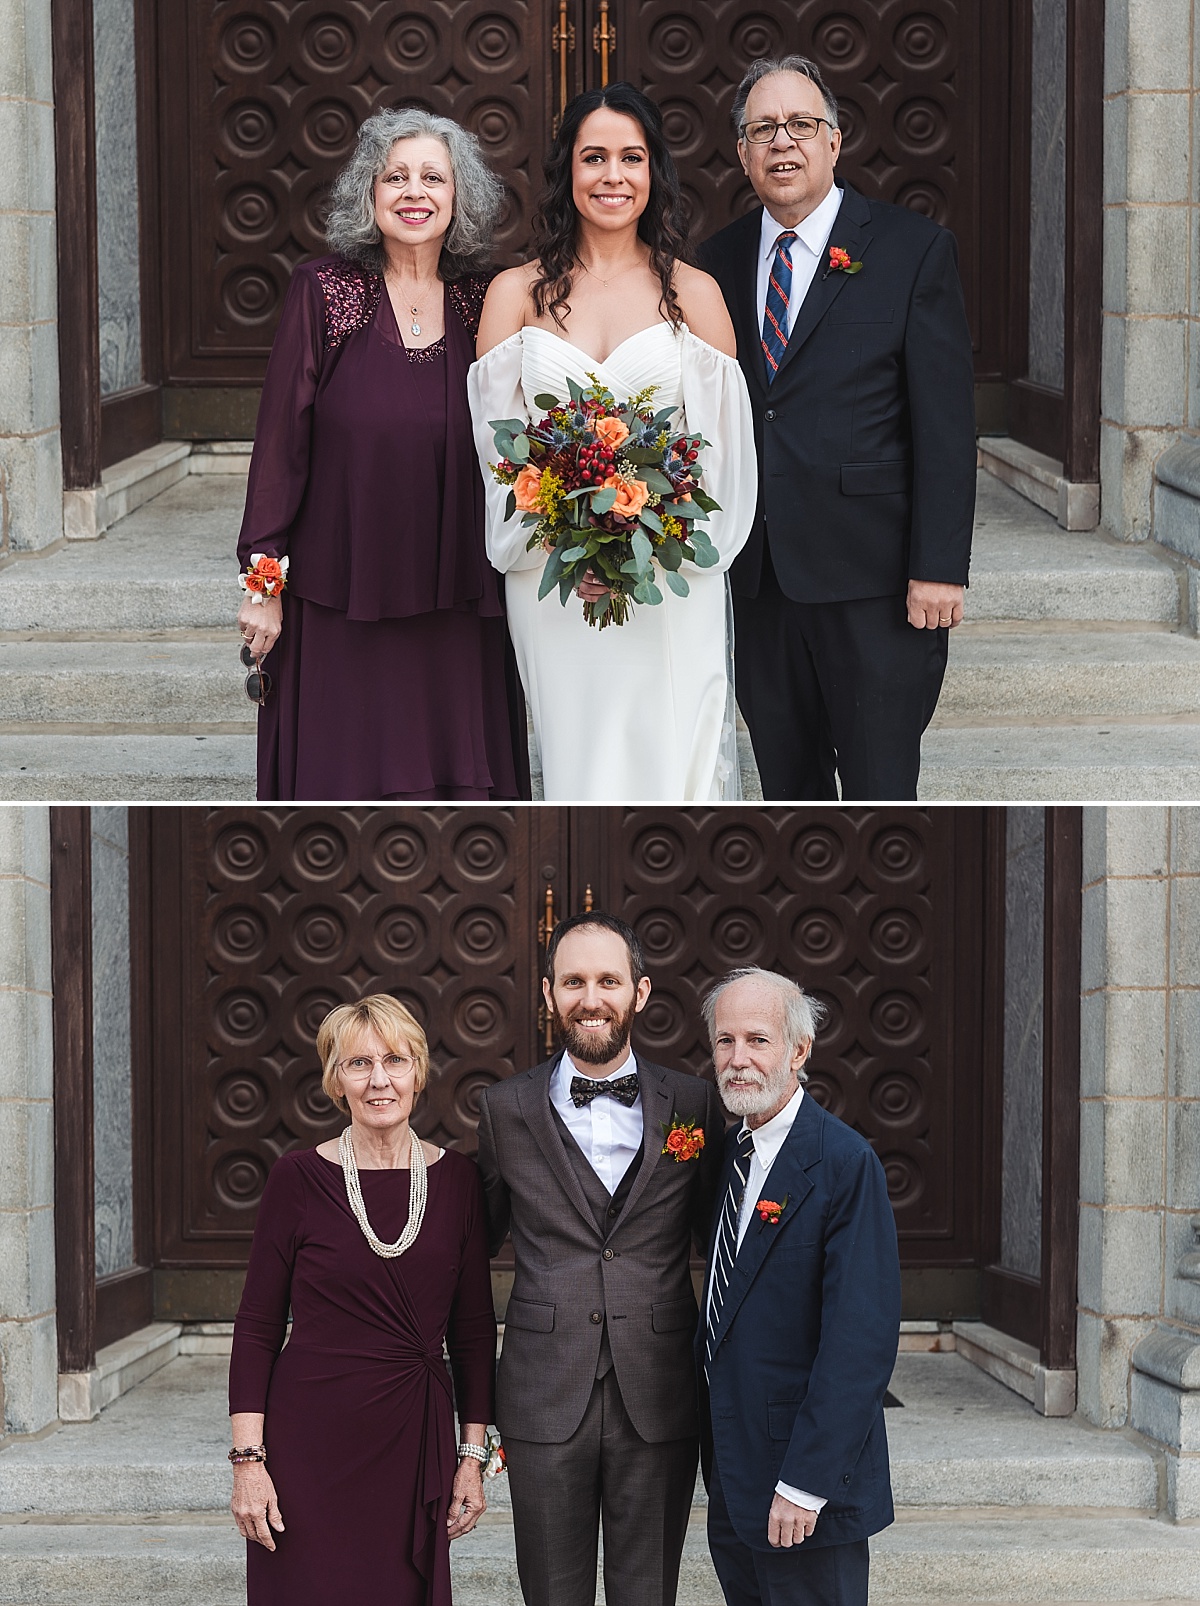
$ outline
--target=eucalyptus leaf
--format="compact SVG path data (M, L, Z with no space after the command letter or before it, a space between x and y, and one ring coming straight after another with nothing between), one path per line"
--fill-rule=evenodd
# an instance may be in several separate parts
M650 490L661 494L672 495L675 489L674 485L666 476L656 469L651 467L645 467L640 477Z
M645 506L639 515L639 521L647 529L660 536L665 534L659 515L653 508Z
M513 517L516 510L516 503L514 490L510 489L507 496L505 505L504 518L506 522Z
M715 548L710 545L697 548L693 539L693 560L697 567L703 569L712 567L719 562L719 555Z
M682 521L690 521L703 516L691 503L672 501L665 501L660 504L659 511L660 515L667 515Z
M653 549L650 541L640 527L633 530L631 538L631 544L634 556L638 560L641 570L646 571L651 563Z
M594 514L601 516L611 511L616 501L617 491L616 487L609 487L592 494L591 509Z
M556 548L550 554L541 578L538 594L538 600L542 601L562 578L563 568L560 552Z
M561 576L559 583L561 605L565 608L574 594L577 581L576 576L569 570Z
M514 435L524 432L527 423L522 419L489 420L489 426L493 431L504 432Z
M522 434L513 438L512 447L506 455L515 463L524 464L528 462L530 455L530 443L527 435Z
M585 545L574 545L561 553L561 562L565 565L571 564L586 556L588 550Z
M543 392L534 396L534 405L545 413L551 412L559 409L562 405L561 401L552 394Z
M682 548L677 540L665 540L656 550L656 556L661 567L668 572L678 570L683 558Z
M689 593L688 581L679 573L667 570L664 577L667 584L674 593L685 598Z
M576 408L580 407L583 396L583 390L573 378L568 375L567 382L570 399Z

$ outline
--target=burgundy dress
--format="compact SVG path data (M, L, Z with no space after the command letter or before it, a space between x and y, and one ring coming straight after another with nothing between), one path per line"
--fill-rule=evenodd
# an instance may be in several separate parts
M406 350L380 274L328 257L298 267L293 274L264 382L238 554L243 569L254 552L290 558L283 631L265 662L273 687L259 716L258 799L481 799L529 796L525 712L505 624L501 590L484 550L483 491L465 388L486 281L475 277L445 287L445 338L423 352Z
M248 1606L328 1606L339 1601L368 1606L451 1606L447 1513L457 1461L451 1385L441 1352L447 1339L460 1422L491 1422L496 1337L480 1181L474 1162L450 1150L429 1168L426 1212L417 1240L404 1256L388 1260L373 1253L349 1207L342 1169L313 1150L288 1153L272 1167L260 1207L243 1296L236 1321L230 1372L230 1412L264 1412L268 1470L275 1484L286 1532L275 1535L276 1552L247 1541ZM364 1170L359 1175L369 1221L385 1242L397 1239L408 1217L409 1172ZM282 1349L289 1302L294 1317L291 1337Z

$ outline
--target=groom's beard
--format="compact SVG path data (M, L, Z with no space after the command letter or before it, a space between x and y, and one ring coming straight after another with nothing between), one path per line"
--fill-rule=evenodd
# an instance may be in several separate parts
M609 1009L597 1009L577 1006L564 1018L553 1008L552 1021L557 1038L575 1063L603 1064L615 1058L629 1042L637 1002L635 998L623 1016ZM609 1029L601 1033L586 1031L574 1023L581 1017L594 1018L607 1016L610 1022Z
M790 1098L798 1084L795 1071L786 1063L770 1074L748 1067L718 1071L716 1079L721 1100L731 1114L743 1117L764 1112L778 1105L785 1094ZM732 1088L729 1084L735 1079L741 1082L753 1082L755 1086Z

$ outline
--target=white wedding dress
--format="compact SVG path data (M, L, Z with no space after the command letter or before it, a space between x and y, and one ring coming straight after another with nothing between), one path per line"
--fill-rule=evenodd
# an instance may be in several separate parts
M738 798L740 794L732 695L731 616L724 573L747 539L757 500L757 470L750 402L739 364L681 327L677 332L665 321L627 338L601 363L555 333L531 325L492 349L468 371L468 388L477 446L487 486L487 553L492 564L504 574L509 628L534 726L547 802L690 802ZM568 376L586 388L594 374L621 402L653 383L655 408L682 407L680 425L707 438L704 487L722 507L706 525L721 561L706 571L684 563L691 594L679 598L663 584L660 606L635 605L627 623L599 630L586 624L577 596L562 607L556 587L539 603L537 593L547 554L525 551L529 532L518 513L505 522L506 488L496 484L486 466L498 458L489 420L541 417L532 399L544 391L566 401Z

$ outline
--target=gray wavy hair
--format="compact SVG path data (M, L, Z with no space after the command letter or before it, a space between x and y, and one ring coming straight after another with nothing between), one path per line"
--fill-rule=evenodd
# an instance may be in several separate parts
M454 121L416 107L403 107L374 114L359 127L355 151L334 182L326 224L326 238L331 251L363 266L382 272L386 258L375 216L374 183L387 170L391 149L398 140L428 136L440 140L447 150L454 179L455 199L451 224L443 241L439 270L442 280L451 281L489 266L493 235L504 198L503 186L484 161L477 138Z
M732 119L736 137L741 140L746 105L752 88L762 79L773 74L789 72L796 73L811 80L822 96L827 118L833 129L838 127L838 103L825 81L817 64L810 59L798 54L792 54L777 58L759 58L751 63L737 88L732 108Z
M702 1001L701 1006L711 1045L715 1039L715 1015L718 999L732 984L745 980L752 980L764 984L778 994L781 1008L784 1041L790 1055L803 1043L812 1043L827 1013L826 1007L808 994L794 981L780 973L757 967L743 967L732 971L712 986ZM807 1072L802 1067L797 1076L800 1081L807 1081Z

